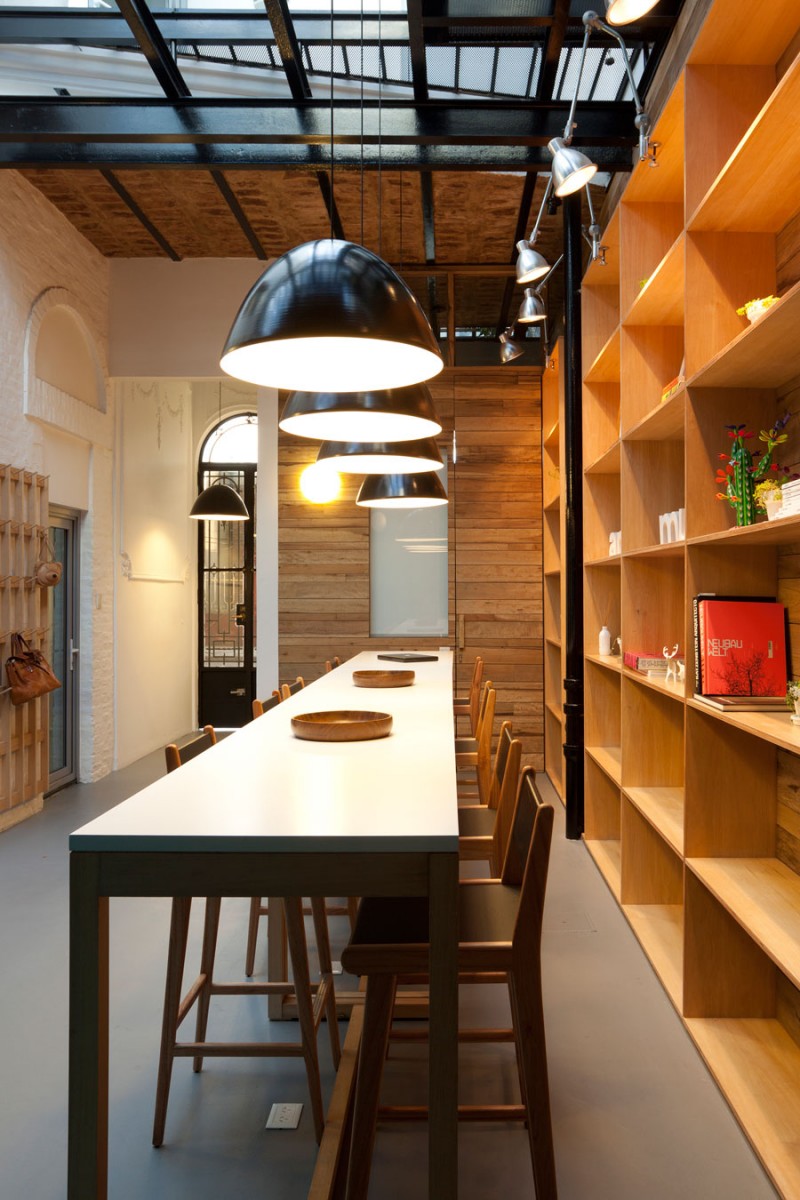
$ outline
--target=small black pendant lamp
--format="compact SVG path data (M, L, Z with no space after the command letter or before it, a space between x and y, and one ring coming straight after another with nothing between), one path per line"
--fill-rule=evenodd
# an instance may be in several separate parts
M317 463L325 462L340 472L348 474L376 474L432 472L440 469L444 463L435 439L430 438L406 442L380 443L350 443L324 442L318 453Z
M393 442L433 436L441 432L442 426L437 416L429 390L423 382L403 388L353 393L295 391L288 397L278 426L284 431L302 437L342 442Z
M198 495L189 513L190 518L198 520L233 521L244 521L249 519L249 514L243 499L235 489L227 483L219 481L208 486ZM220 382L218 394L218 428L221 423L221 400L222 386Z
M368 475L362 484L356 499L356 504L363 507L396 509L430 507L448 504L448 498L436 471L412 474Z

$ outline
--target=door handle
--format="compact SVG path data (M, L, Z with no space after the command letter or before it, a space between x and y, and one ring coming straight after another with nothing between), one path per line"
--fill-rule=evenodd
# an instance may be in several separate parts
M240 697L245 696L247 690L243 687L239 687L241 688L232 689L229 694L232 696L236 696Z
M72 638L70 636L69 643L69 670L74 672L75 666L75 659L80 654L79 647L75 646Z

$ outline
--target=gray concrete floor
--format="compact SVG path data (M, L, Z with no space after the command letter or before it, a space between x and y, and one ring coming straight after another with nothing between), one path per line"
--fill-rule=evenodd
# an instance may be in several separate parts
M775 1193L711 1079L583 846L565 841L559 802L543 942L548 1048L560 1200L774 1200ZM316 1151L307 1104L297 1132L264 1131L273 1101L305 1101L304 1073L300 1060L216 1060L195 1076L186 1060L176 1062L164 1147L154 1151L150 1138L169 910L168 900L112 901L112 933L110 1200L216 1200L234 1194L296 1200L306 1197ZM66 1190L68 833L162 773L160 752L94 785L77 785L50 798L42 814L0 836L0 1062L0 1197L4 1200L63 1200ZM519 1127L464 1125L459 1142L461 1200L534 1195L525 1132ZM379 1132L371 1199L389 1200L426 1195L426 1132L424 1126L392 1126ZM461 1101L513 1099L515 1074L510 1046L462 1047ZM223 997L213 1001L211 1037L264 1037L263 1001ZM218 975L238 979L243 970L247 904L230 899L224 902ZM422 1101L424 1073L421 1048L394 1049L387 1071L387 1094ZM501 988L462 988L467 1017L496 1024L507 1019ZM328 1096L333 1075L324 1034L320 1042ZM271 1035L294 1039L294 1030L282 1022ZM347 938L344 922L332 929L335 946ZM262 941L256 972L265 973L265 946ZM196 931L188 962L197 963Z

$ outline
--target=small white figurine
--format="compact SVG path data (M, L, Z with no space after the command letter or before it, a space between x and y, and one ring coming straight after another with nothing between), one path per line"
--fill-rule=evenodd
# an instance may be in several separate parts
M677 665L672 661L678 653L679 644L675 643L672 652L670 653L666 644L663 648L663 655L666 661L666 671L665 682L672 680L677 682L678 676Z

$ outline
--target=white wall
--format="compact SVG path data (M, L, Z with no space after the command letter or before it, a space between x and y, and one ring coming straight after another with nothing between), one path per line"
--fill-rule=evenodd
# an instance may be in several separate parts
M113 697L112 676L114 563L112 553L113 407L104 394L105 413L36 376L34 367L37 333L48 313L64 307L74 316L94 360L100 389L106 390L109 276L107 261L20 174L0 171L0 362L0 460L44 474L60 434L73 440L72 459L87 476L73 487L66 472L53 472L50 501L82 508L81 609L82 662L79 706L83 717L79 769L81 779L99 778L111 768L113 756Z

